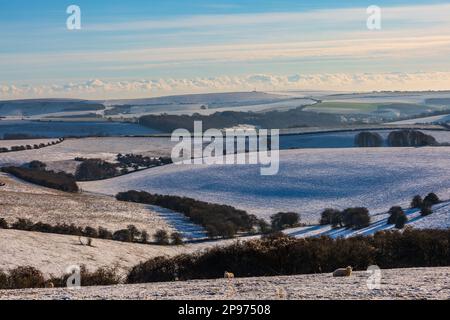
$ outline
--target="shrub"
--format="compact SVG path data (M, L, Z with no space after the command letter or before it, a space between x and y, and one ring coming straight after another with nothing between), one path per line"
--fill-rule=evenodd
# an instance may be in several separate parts
M7 222L4 218L0 218L0 229L8 229L8 227L9 227Z
M271 222L272 228L276 230L280 230L298 225L300 218L299 214L294 212L280 212L276 214L271 216Z
M424 198L423 202L425 205L430 206L440 203L440 199L439 198L435 193L430 193Z
M10 289L40 288L45 287L45 279L42 273L38 270L32 267L17 267L9 272L9 279L8 281Z
M105 179L113 177L118 175L117 165L105 161L100 159L86 159L78 166L76 170L75 177L77 181L89 181Z
M342 213L342 221L344 226L348 228L359 229L369 226L370 222L370 217L368 209L363 207L357 207L355 208L349 208L345 209Z
M396 229L402 229L405 225L408 219L402 208L399 206L394 206L393 208L392 206L388 212L390 215L387 221L388 224L395 224Z
M415 130L402 130L398 131L394 131L389 133L388 138L388 142L389 146L398 147L415 147L431 145L436 145L438 144L434 137L430 135L424 134L423 132Z
M112 239L113 237L113 233L108 230L102 227L99 227L98 230L98 234L99 238L104 239Z
M168 245L169 243L169 236L167 232L168 231L163 230L159 230L155 233L154 238L156 243L162 245Z
M29 168L35 170L46 170L44 169L48 166L46 164L40 161L34 160L35 161L31 161L28 165Z
M388 212L390 215L387 221L388 224L394 224L396 223L399 216L404 215L404 213L403 209L399 206L393 206L395 207L391 207Z
M322 225L334 224L332 223L336 221L335 220L336 215L340 215L341 214L339 210L334 209L330 208L326 208L321 214L321 218L319 222Z
M432 208L426 205L425 205L423 206L422 207L420 212L421 214L421 216L427 216L433 213L432 209L430 209Z
M403 213L397 217L397 219L395 223L395 228L400 229L404 228L405 225L408 220L406 215Z
M8 274L7 274L1 270L0 271L0 290L9 289L9 279Z
M132 233L127 229L122 229L124 230L119 230L113 233L112 239L118 241L126 242L130 242L133 240Z
M419 195L415 195L417 196L414 196L411 202L411 208L421 208L423 203L422 197Z
M181 234L177 232L173 232L170 237L172 241L172 244L175 245L182 245L183 243L183 238Z
M359 147L381 147L383 144L383 139L378 133L368 132L359 132L355 137L355 145Z
M121 278L118 274L118 271L116 267L102 267L92 272L88 271L85 266L81 266L81 286L102 286L115 285L121 283Z
M145 244L146 243L148 243L149 237L149 235L147 231L146 230L142 230L141 233L141 242Z

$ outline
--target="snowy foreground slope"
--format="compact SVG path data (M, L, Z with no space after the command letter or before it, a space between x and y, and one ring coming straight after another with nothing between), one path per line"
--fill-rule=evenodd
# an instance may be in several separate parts
M350 277L336 278L329 274L320 274L268 277L204 280L180 282L138 284L134 285L119 285L107 287L86 287L78 290L58 289L37 289L0 291L0 299L56 299L63 300L98 299L133 299L137 300L170 299L200 299L204 300L225 299L261 299L268 300L291 299L344 299L348 300L367 299L375 300L384 299L450 299L450 267L428 268L394 269L381 270L381 287L371 291L366 284L370 274L364 271L356 272Z
M448 198L450 191L450 182L448 178L450 171L450 147L425 147L423 148L369 148L285 150L280 152L280 169L278 175L268 176L260 176L260 165L171 165L142 171L103 181L80 183L83 190L113 195L118 192L134 189L155 193L185 196L206 201L231 205L266 218L279 211L296 211L300 213L304 222L316 223L322 210L327 207L344 208L352 206L364 206L370 209L372 214L385 212L393 205L408 206L412 197L417 194L425 195L430 192L434 192L444 199Z

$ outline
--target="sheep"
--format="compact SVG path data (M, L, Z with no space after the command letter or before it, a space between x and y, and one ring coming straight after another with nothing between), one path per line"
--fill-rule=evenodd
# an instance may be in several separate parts
M231 279L235 277L234 274L235 273L225 271L224 276L224 278L229 279Z
M346 268L340 268L334 271L333 273L333 277L347 277L351 276L352 272L352 268L353 267L349 266Z

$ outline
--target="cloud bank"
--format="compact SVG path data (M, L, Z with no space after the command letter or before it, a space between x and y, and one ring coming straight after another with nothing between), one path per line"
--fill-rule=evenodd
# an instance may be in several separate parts
M177 94L202 93L233 91L249 91L316 90L351 91L398 90L450 90L450 72L422 72L418 73L360 73L350 74L346 73L302 74L281 75L265 74L253 74L242 76L223 76L206 78L178 79L170 78L166 79L115 81L96 79L75 83L36 85L26 85L0 84L0 99L41 98L71 98L106 99L148 97Z

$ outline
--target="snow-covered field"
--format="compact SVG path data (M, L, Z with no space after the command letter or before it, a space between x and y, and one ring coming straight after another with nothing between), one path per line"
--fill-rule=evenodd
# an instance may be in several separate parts
M332 277L330 273L289 276L266 277L202 280L179 282L157 283L130 285L121 285L106 287L86 287L78 290L58 289L39 289L0 291L0 299L47 299L68 300L91 299L118 299L151 300L157 299L206 300L224 299L245 300L278 300L285 299L298 300L302 299L313 300L326 300L330 299L349 300L411 299L409 300L450 299L450 268L446 267L436 268L387 269L381 270L381 288L373 290L369 289L367 285L370 274L364 271L354 272L351 277Z
M342 208L353 206L366 206L374 213L384 212L394 205L408 206L411 198L417 194L425 195L430 192L434 192L444 199L450 195L450 160L448 147L425 147L421 148L370 148L286 150L280 152L280 172L273 176L260 176L260 165L171 165L139 172L103 181L80 183L84 190L100 193L111 194L132 189L143 190L153 193L167 194L192 197L200 200L231 205L266 218L279 211L299 211L304 222L316 223L322 209L329 207Z
M446 123L450 122L450 114L444 114L446 115L441 115L426 117L411 119L393 122L389 123L391 124L406 125L410 124L414 124L441 123Z
M78 226L104 227L112 231L123 229L132 223L139 229L146 229L151 236L160 228L170 232L176 230L165 219L148 206L117 201L113 198L105 196L78 194L72 194L33 185L0 173L0 182L5 183L5 186L0 187L0 217L6 219L10 224L18 218L25 218L35 222L42 222L54 225L59 223L74 224Z
M114 161L118 153L126 154L131 153L153 156L170 156L171 151L176 142L170 142L170 138L151 137L103 137L99 138L91 138L67 139L59 144L40 149L13 152L1 154L0 159L0 166L5 165L20 165L34 160L38 160L49 164L49 169L74 171L74 160L76 157L93 158L99 158L110 161Z

